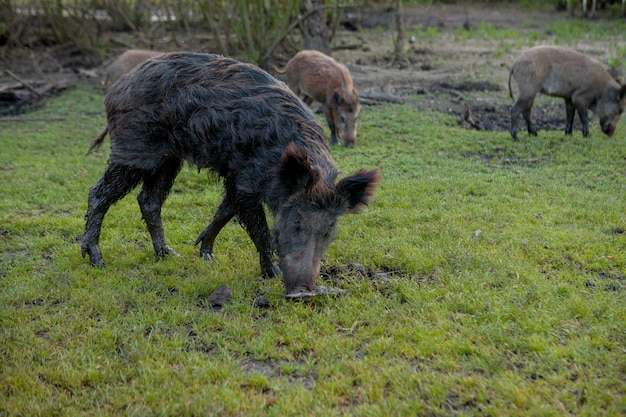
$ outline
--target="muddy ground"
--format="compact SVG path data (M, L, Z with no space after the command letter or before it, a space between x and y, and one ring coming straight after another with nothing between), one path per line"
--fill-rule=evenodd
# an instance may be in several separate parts
M392 63L393 35L391 28L394 17L393 10L355 10L346 14L346 20L335 36L332 55L350 68L356 86L366 105L375 105L387 101L405 102L421 110L434 110L448 113L457 118L459 125L472 129L495 131L507 131L509 126L509 110L512 103L507 86L509 65L527 44L522 38L534 31L546 33L546 26L555 19L569 18L566 12L553 10L534 11L505 5L481 4L469 6L442 4L430 6L404 7L407 41L406 59ZM21 114L44 104L47 99L75 83L90 83L96 85L102 81L103 62L82 54L69 45L23 51L5 51L1 57L4 62L0 66L10 71L0 71L0 116ZM532 113L539 129L564 129L564 112L563 100L539 98ZM519 29L522 39L493 39L471 36L466 40L456 34L460 31L476 31L482 23L497 29ZM602 42L582 41L573 46L606 62L621 39ZM421 39L416 29L436 28L437 36ZM122 52L125 48L112 43L107 53L109 59ZM161 50L179 50L164 37L157 48ZM203 44L187 42L190 50L209 52ZM600 12L593 22L600 25L606 17ZM282 64L290 57L277 57L277 63ZM139 48L147 48L139 40L132 45Z

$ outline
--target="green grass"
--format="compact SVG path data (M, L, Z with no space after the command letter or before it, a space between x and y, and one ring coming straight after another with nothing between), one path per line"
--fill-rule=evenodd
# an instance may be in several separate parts
M349 173L361 167L380 166L385 177L374 202L363 214L341 218L339 235L326 254L325 266L361 263L371 270L393 271L386 280L369 280L347 272L321 283L349 289L352 294L338 298L320 297L309 303L285 301L281 280L258 281L258 258L249 239L237 224L229 224L217 238L215 262L199 260L193 242L220 202L221 186L215 178L184 167L163 210L167 240L183 257L156 261L133 193L112 208L105 219L101 245L107 268L94 270L79 254L88 189L105 170L107 156L83 156L90 141L104 125L102 96L88 87L67 90L41 110L23 117L40 121L0 122L0 390L0 415L125 415L206 416L243 415L380 416L623 415L626 411L626 199L626 124L622 121L614 137L607 138L594 122L591 139L547 130L514 143L507 133L478 132L456 128L456 121L442 114L415 111L411 106L389 105L363 108L356 149L332 148L339 168ZM232 286L233 299L218 313L207 308L205 298L222 283ZM271 306L264 310L253 304L258 295L265 295Z

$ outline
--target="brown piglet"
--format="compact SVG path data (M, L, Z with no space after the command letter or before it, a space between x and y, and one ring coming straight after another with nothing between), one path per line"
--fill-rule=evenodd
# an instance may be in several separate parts
M582 135L589 138L589 128L588 109L590 109L599 117L601 130L608 136L612 136L626 105L626 84L621 85L613 78L599 61L584 54L568 48L553 46L538 46L525 51L513 64L510 71L508 83L510 96L514 99L511 87L511 78L515 79L519 89L519 95L511 110L511 123L510 132L513 138L517 140L517 121L521 113L526 121L528 133L537 136L537 131L531 122L531 111L534 99L537 93L564 98L566 107L566 119L565 134L572 134L574 117L577 112L582 125Z
M105 88L107 89L124 75L129 72L141 63L149 59L163 54L163 52L151 50L135 49L131 49L124 52L111 63L106 69L106 77L104 83Z
M106 67L106 77L103 84L106 90L109 90L114 83L118 81L121 77L129 72L140 64L147 60L163 54L165 53L163 52L151 50L131 49L126 51L119 56L110 64ZM88 155L101 144L109 131L108 126L105 126L98 136L93 140L87 153Z
M331 144L338 144L338 136L342 138L346 147L354 147L356 140L357 122L360 108L359 103L359 98L348 69L330 57L320 52L313 50L304 50L297 53L287 64L283 70L273 67L276 73L285 75L286 82L290 88L296 95L301 96L306 104L310 105L315 101L322 103L322 110L331 131Z

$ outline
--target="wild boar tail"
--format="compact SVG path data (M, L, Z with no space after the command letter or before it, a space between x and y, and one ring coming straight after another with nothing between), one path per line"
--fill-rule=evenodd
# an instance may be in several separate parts
M508 86L509 94L511 98L511 99L515 99L514 98L511 86L511 78L513 73L513 69L511 67L510 73L509 71Z
M105 138L108 133L108 124L102 131L91 143L86 155L88 155L99 148L102 144Z

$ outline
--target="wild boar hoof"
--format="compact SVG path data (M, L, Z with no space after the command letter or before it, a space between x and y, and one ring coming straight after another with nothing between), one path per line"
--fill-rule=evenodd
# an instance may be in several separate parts
M268 268L263 268L261 277L257 277L258 280L264 280L274 278L274 277L282 275L282 272L276 262L272 262L270 267Z
M81 254L83 258L87 254L89 255L90 263L93 266L99 268L104 268L104 263L100 251L97 245L84 245L81 249Z
M177 257L182 257L177 252L170 247L169 246L165 246L161 249L156 251L158 259L159 258L164 258L169 255Z
M206 252L200 251L200 257L208 261L212 261L215 259L213 253L209 252Z
M276 262L273 262L272 265L272 269L274 276L278 276L282 275L282 272L280 268Z

